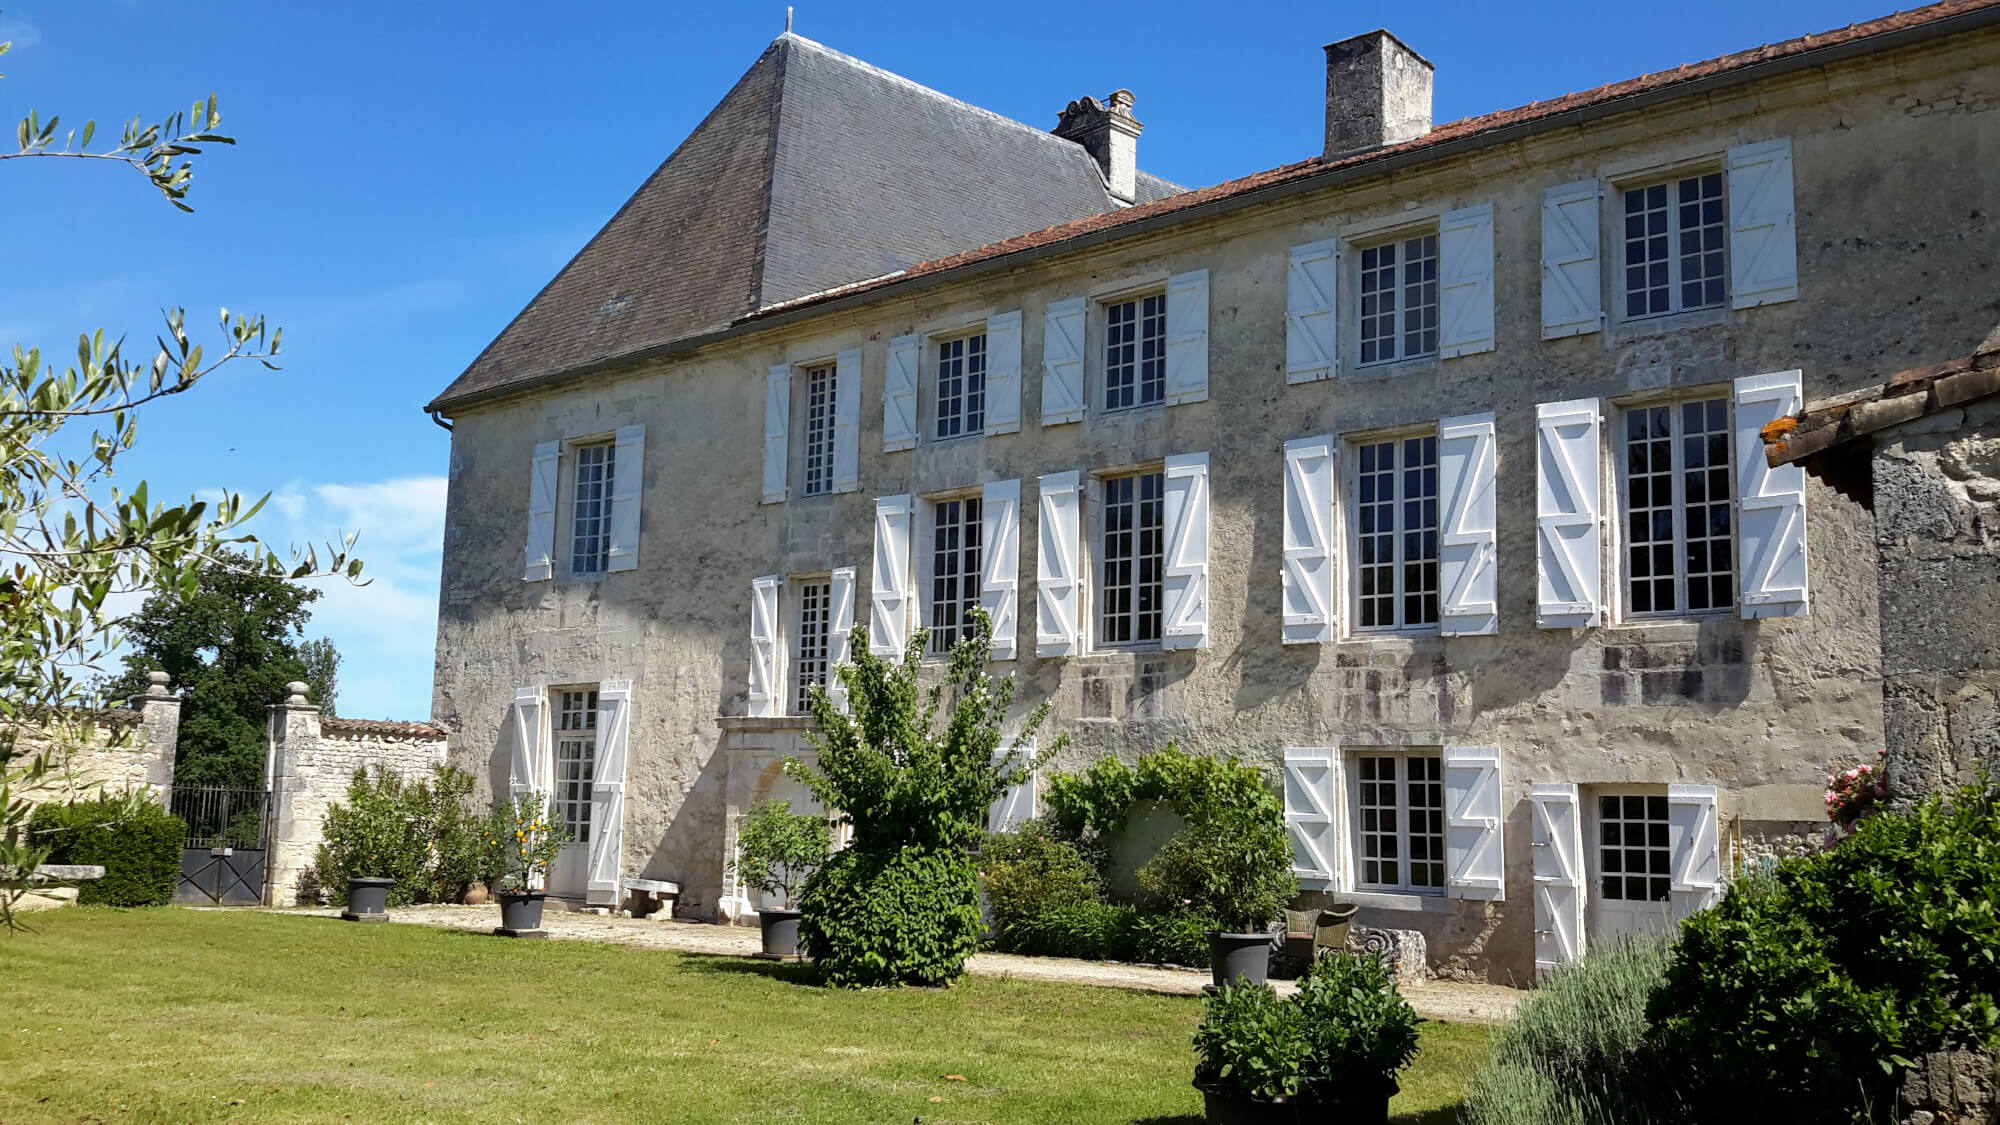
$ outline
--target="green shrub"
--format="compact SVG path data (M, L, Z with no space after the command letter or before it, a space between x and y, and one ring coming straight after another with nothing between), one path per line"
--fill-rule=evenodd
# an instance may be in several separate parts
M830 856L830 835L827 819L822 815L792 813L789 801L764 801L754 805L746 816L738 833L739 875L745 884L766 893L781 893L785 910L793 907L798 886Z
M1139 884L1164 904L1182 906L1195 913L1213 917L1232 932L1249 933L1264 930L1299 890L1291 868L1293 854L1280 807L1273 816L1269 807L1225 807L1199 819L1191 820L1138 873Z
M1195 1035L1197 1085L1232 1090L1263 1099L1294 1098L1309 1101L1386 1089L1415 1056L1418 1044L1418 1019L1380 957L1339 955L1320 959L1300 982L1298 994L1282 1001L1268 985L1225 986L1204 1001L1204 1018Z
M809 878L801 899L800 943L828 982L840 986L869 986L890 983L942 985L962 974L965 960L978 948L981 931L977 874L972 858L960 851L908 849L889 851L849 848L836 853Z
M102 796L96 800L65 805L45 804L35 810L29 826L34 846L50 848L49 863L102 865L106 870L104 878L80 883L78 902L124 907L154 906L171 904L178 879L186 833L185 823L151 801L129 802Z
M349 877L389 877L396 881L389 894L389 905L458 901L471 881L494 882L504 869L508 846L513 843L513 822L499 811L482 817L470 804L475 782L469 772L440 765L428 780L409 782L378 768L373 775L358 769L349 787L345 804L330 805L323 818L323 842L317 851L311 875L335 903L344 903Z
M1903 815L1874 815L1831 851L1781 861L1767 876L1737 884L1717 907L1688 920L1648 1014L1667 1056L1690 1077L1695 1113L1749 1120L1842 1120L1864 1106L1888 1106L1908 1060L1939 1049L1986 1047L2000 1028L2000 801L1982 788L1969 788L1920 804Z
M1134 960L1151 963L1181 965L1206 968L1210 963L1210 933L1223 927L1214 917L1183 910L1136 912L1136 946Z
M1162 801L1191 823L1236 810L1271 812L1282 828L1283 802L1258 769L1235 760L1187 754L1171 743L1166 748L1141 756L1136 769L1114 758L1103 758L1078 774L1054 773L1047 778L1046 800L1054 826L1067 838L1086 840L1113 834L1124 826L1135 803Z
M1209 963L1208 933L1219 927L1213 919L1184 912L1153 912L1095 900L1048 906L1014 916L994 931L994 946L1000 953L1204 967Z
M1613 1125L1624 1122L1664 1122L1682 1119L1678 1079L1664 1071L1647 1039L1646 1003L1663 978L1670 954L1665 940L1630 942L1594 949L1580 962L1560 971L1527 996L1512 1022L1494 1035L1491 1061L1475 1076L1466 1111L1470 1125Z
M980 852L983 883L993 928L997 933L1016 919L1067 906L1101 901L1103 885L1094 866L1074 844L1058 836L1047 821L1033 818L1008 833L988 834Z

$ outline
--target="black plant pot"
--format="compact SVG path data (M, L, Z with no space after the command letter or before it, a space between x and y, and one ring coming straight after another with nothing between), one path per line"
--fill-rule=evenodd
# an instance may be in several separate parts
M350 877L348 881L348 907L340 917L352 921L383 921L387 920L386 903L388 893L395 883L394 878Z
M768 909L759 912L759 919L763 957L778 959L795 959L798 955L801 911L794 909Z
M1228 983L1265 984L1267 980L1272 944L1271 935L1267 933L1235 933L1219 931L1209 933L1213 984L1219 986Z
M1196 1082L1204 1097L1204 1120L1207 1125L1317 1125L1324 1122L1337 1122L1341 1125L1387 1125L1390 1098L1398 1091L1393 1079L1383 1087L1350 1096L1306 1098L1276 1101L1255 1098L1236 1090L1208 1087Z
M540 892L502 892L499 896L501 907L502 925L496 932L508 936L518 936L531 933L539 934L542 920L546 896Z

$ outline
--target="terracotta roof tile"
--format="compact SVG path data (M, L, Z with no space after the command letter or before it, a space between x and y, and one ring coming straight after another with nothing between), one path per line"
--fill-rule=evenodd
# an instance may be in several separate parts
M448 732L443 726L430 722L410 722L354 719L332 716L322 716L321 727L323 733L350 734L372 734L393 737L422 738L445 738Z
M1983 349L1970 356L1900 371L1879 384L1811 403L1796 416L1779 419L1761 429L1768 464L1775 466L1795 463L1839 445L1974 399L2000 393L2000 347Z

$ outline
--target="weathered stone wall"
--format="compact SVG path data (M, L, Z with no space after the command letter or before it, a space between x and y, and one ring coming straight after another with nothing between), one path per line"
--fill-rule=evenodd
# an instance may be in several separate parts
M1899 799L1913 799L1975 779L1980 768L2000 775L2000 397L1990 397L1914 421L1878 436L1873 454L1874 500L1881 565L1879 574L1886 739L1890 782Z
M305 684L293 683L287 701L271 706L269 731L269 768L273 820L267 863L266 905L289 905L298 902L300 875L312 863L323 836L323 818L328 807L342 800L357 771L380 769L408 780L421 780L446 759L446 732L432 724L357 720L324 716L305 696Z
M1878 629L1873 522L1861 503L1808 477L1812 615L1755 622L1718 618L1561 632L1535 629L1535 403L1590 396L1619 400L1801 367L1809 400L1874 381L1882 372L1971 351L1994 291L2000 115L1983 111L2000 85L1995 35L1981 32L1537 135L1508 145L913 292L571 385L467 408L454 419L433 716L454 731L454 758L496 789L506 786L509 705L517 687L634 681L623 871L680 881L687 914L713 914L725 895L726 765L715 716L745 713L751 578L854 565L868 590L875 497L1022 479L1019 708L1053 703L1052 728L1076 740L1054 769L1180 742L1192 751L1239 754L1277 773L1283 746L1499 746L1505 754L1507 901L1364 909L1362 924L1421 931L1440 970L1516 983L1532 976L1533 921L1527 788L1532 783L1700 782L1722 787L1724 840L1787 840L1819 818L1826 762L1873 751L1883 740ZM1372 637L1319 646L1280 645L1282 441L1301 435L1382 430L1483 409L1497 413L1500 634L1486 637ZM1617 177L1781 135L1794 141L1800 299L1750 310L1715 310L1547 342L1540 336L1540 207L1544 188L1585 177ZM1033 658L1036 475L1134 464L1195 450L1211 454L1210 649L1200 652L1104 653L1057 661ZM1284 379L1287 248L1422 207L1444 209L1485 201L1496 208L1496 349L1290 387ZM1051 300L1111 292L1202 266L1210 271L1210 400L1040 427L1041 312ZM637 423L648 430L639 568L629 573L522 582L532 445ZM1025 310L1021 433L881 453L882 372L889 338L958 327L1013 308ZM770 365L830 356L863 349L858 492L759 504L764 373Z
M152 672L148 692L131 698L129 708L103 711L92 716L87 724L74 724L60 740L66 756L60 778L52 788L27 796L31 804L78 799L99 791L118 792L140 787L148 787L156 799L165 802L173 780L181 701L170 689L166 673ZM32 737L21 740L20 750L35 754L51 746L49 739ZM77 731L82 733L82 741L72 741Z
M1899 1093L1896 1119L1900 1125L1985 1125L2000 1120L2000 1081L1996 1081L2000 1060L1991 1051L1944 1051L1922 1056L1906 1077Z

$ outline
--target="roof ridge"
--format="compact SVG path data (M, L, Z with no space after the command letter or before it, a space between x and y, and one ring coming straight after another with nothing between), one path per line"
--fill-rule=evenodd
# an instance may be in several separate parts
M753 249L750 270L750 291L747 295L748 307L753 311L763 306L770 234L776 193L775 182L780 164L780 147L783 143L783 114L791 41L802 39L788 30L772 41L766 52L775 54L773 84L776 94L771 100L769 127L770 142L762 173L762 197L759 206L759 228Z

